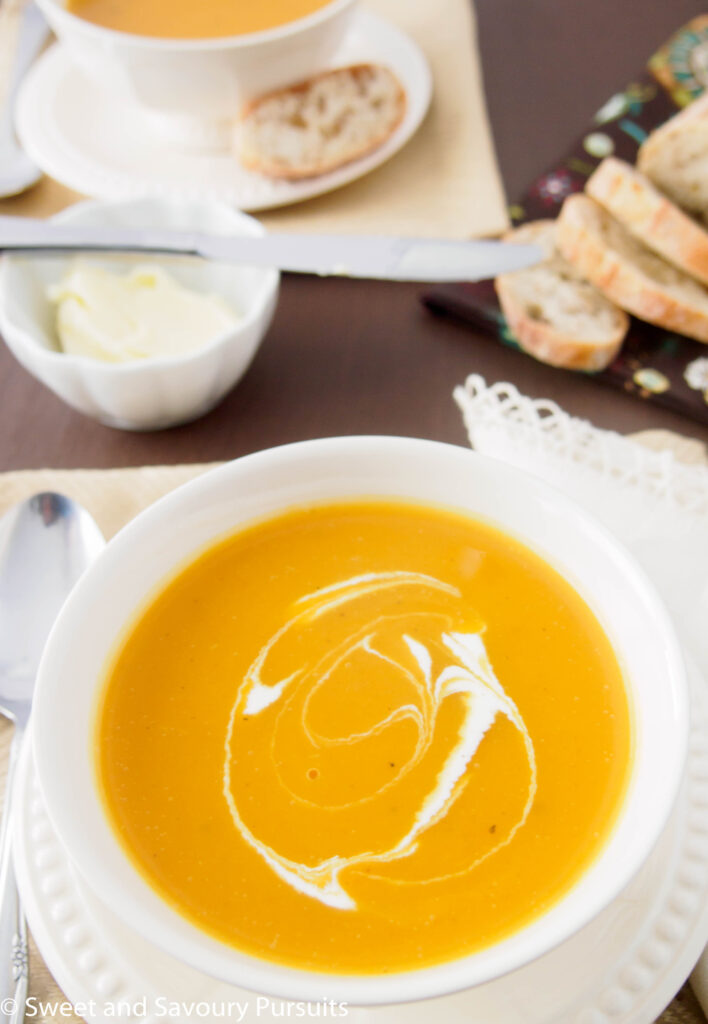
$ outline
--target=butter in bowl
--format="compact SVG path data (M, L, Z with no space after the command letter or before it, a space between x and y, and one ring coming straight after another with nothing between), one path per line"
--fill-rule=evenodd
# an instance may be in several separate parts
M158 430L193 420L212 409L243 376L269 327L277 300L280 274L276 271L184 258L157 258L153 255L72 256L7 256L0 271L0 331L13 354L25 368L72 407L109 425L128 430ZM223 234L258 235L264 231L257 221L226 206L209 202L144 199L112 202L91 201L75 205L54 219L65 224L183 229Z
M240 321L241 316L218 295L204 294L182 286L166 267L153 263L138 263L123 273L116 273L88 261L75 260L59 283L48 287L48 298L56 305L56 327L61 350L68 354L84 356L106 362L119 362L177 356L193 352L232 331Z

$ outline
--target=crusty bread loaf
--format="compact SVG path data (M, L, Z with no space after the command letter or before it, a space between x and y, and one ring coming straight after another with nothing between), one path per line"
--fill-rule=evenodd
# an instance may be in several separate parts
M651 133L639 149L637 163L639 170L643 173L674 202L684 209L708 220L708 92L692 103Z
M529 268L501 275L495 279L495 287L510 330L524 350L543 362L568 368L595 371L602 369L610 363L619 350L629 325L628 317L580 275L559 253L555 244L555 225L550 219L528 223L505 236L510 242L539 244L547 254L545 262Z
M679 268L708 286L708 232L655 188L649 179L625 162L609 156L598 167L586 184L586 192L599 203L639 240Z
M397 128L405 114L406 100L404 90L393 72L381 65L362 64L325 72L299 84L273 92L250 103L243 113L239 127L240 158L245 167L275 178L296 179L320 175L361 157L379 147Z
M566 198L557 222L557 244L563 254L577 269L612 301L639 318L704 342L708 342L708 291L693 279L655 254L625 230L620 223L590 197L585 195L574 195Z

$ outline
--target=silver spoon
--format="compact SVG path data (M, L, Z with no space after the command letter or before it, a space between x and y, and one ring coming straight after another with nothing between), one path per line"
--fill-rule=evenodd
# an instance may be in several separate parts
M0 112L0 196L11 196L22 192L37 182L43 173L21 149L14 132L14 112L20 84L25 74L44 44L49 34L49 29L40 10L31 2L25 2L20 15L20 21L11 76L3 106Z
M61 494L40 493L15 506L0 519L0 712L15 723L8 765L5 804L0 835L0 1008L0 1018L12 1024L23 1021L28 981L28 960L26 927L16 888L11 852L13 800L13 775L31 708L36 672L45 643L55 618L76 581L104 545L102 534L89 514L80 506Z

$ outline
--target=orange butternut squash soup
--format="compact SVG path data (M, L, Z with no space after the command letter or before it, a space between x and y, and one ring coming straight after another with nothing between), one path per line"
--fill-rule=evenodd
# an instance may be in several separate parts
M67 0L67 10L88 21L100 26L132 34L152 37L194 39L226 37L271 29L304 17L326 6L332 0L231 0L124 0Z
M200 928L245 952L290 966L342 973L378 973L418 968L469 954L504 938L553 905L587 868L608 837L626 788L632 741L629 702L618 663L601 625L571 586L538 556L498 530L442 507L372 500L297 508L252 525L206 549L164 586L132 624L108 671L97 720L97 767L108 816L131 860L160 896Z

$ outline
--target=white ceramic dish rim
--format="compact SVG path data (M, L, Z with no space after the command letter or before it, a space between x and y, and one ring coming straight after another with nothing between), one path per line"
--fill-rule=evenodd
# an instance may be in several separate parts
M688 692L682 658L669 618L650 582L613 536L567 498L530 475L464 449L435 442L393 437L352 437L303 442L250 455L212 471L163 498L121 531L70 596L50 637L40 668L34 724L34 747L39 779L52 823L85 880L114 913L172 955L207 974L259 992L290 999L331 998L359 1005L405 1002L451 993L500 976L539 957L576 932L614 899L637 872L655 844L675 802L686 756L688 727ZM520 488L525 494L524 509L535 503L538 511L562 518L576 539L590 543L595 557L624 581L641 604L641 614L665 692L661 719L671 718L669 761L662 764L658 792L653 790L638 829L621 831L630 809L636 811L639 772L636 768L619 819L602 850L576 885L545 914L507 940L471 956L415 971L386 975L332 975L289 968L242 953L206 935L162 901L132 866L133 883L139 878L145 896L126 893L86 839L88 833L80 824L80 799L68 797L62 786L65 753L56 723L65 711L52 667L63 659L114 569L126 561L133 546L155 534L168 521L178 523L180 510L191 515L221 488L241 499L240 485L254 473L270 473L272 506L254 515L270 515L276 509L327 498L326 493L282 500L281 474L288 478L298 460L334 459L337 479L349 478L350 464L383 457L395 460L431 461L447 470L448 489L455 489L454 474L475 474L516 496ZM377 487L324 488L331 498L367 494L456 504L436 493L425 499L417 493L424 484L394 487L379 475ZM505 525L504 529L560 568L557 556ZM232 529L255 518L236 506ZM101 810L99 828L121 849ZM94 779L83 784L97 803ZM610 629L618 654L624 649ZM480 512L466 505L468 513L484 519ZM205 544L191 545L192 558ZM211 543L224 531L208 532ZM174 557L173 572L185 559ZM605 862L614 854L610 876ZM123 619L113 634L114 640L125 624ZM643 762L652 760L644 744ZM124 867L130 863L121 848ZM163 921L153 911L159 905Z
M261 317L279 283L280 275L277 269L262 268L263 281L246 310L233 327L221 333L206 344L186 353L151 357L147 360L133 360L121 363L114 363L50 349L36 341L26 328L16 323L8 313L8 304L4 299L7 287L7 278L18 260L28 260L27 255L15 256L9 254L0 265L0 320L10 324L16 337L22 336L26 344L31 346L38 358L51 365L58 362L65 367L88 367L97 375L129 377L141 373L147 364L152 368L180 366L198 362L205 355L229 343L235 334L247 329ZM83 215L94 210L119 209L140 204L149 204L158 207L172 205L167 199L137 197L133 199L117 200L86 199L76 203L51 218L53 222L69 224L83 219ZM265 235L265 228L252 216L217 202L208 202L216 209L221 208L244 227L244 234L255 236ZM147 251L143 254L135 253L135 261L160 261L160 254L155 255ZM88 259L110 257L110 253L96 253L87 250L84 254ZM67 261L82 255L80 251L66 257ZM194 201L207 205L206 199Z
M86 20L68 10L56 0L36 0L39 6L50 10L57 19L65 19L73 29L95 37L153 50L176 50L190 52L202 50L243 49L284 39L316 26L350 6L356 4L359 0L331 0L323 7L305 16L267 30L228 36L191 39L145 36L105 27Z

